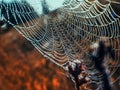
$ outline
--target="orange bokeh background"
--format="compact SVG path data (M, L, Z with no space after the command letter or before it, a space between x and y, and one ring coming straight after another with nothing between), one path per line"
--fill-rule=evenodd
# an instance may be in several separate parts
M53 63L49 60L46 60L31 44L15 30L13 29L12 29L8 32L0 35L0 90L74 90L74 85L72 81L64 75L64 71L58 66Z

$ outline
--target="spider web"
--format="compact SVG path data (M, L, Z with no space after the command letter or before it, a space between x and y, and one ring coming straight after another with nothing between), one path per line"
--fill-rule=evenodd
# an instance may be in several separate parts
M102 75L94 76L99 73L94 68L92 63L88 58L89 54L88 53L88 47L92 44L97 41L102 37L106 37L108 38L108 42L111 45L115 52L115 60L108 59L108 57L105 58L107 58L105 62L110 72L110 77L114 76L117 73L119 73L118 68L119 70L120 56L120 17L114 9L113 6L115 2L118 6L120 3L118 2L113 1L109 0L105 0L104 2L100 2L99 0L65 0L62 6L51 12L46 15L35 14L36 12L34 8L32 8L36 5L41 5L40 1L39 0L35 0L35 2L29 4L32 6L28 8L28 4L26 0L15 0L11 3L6 3L3 1L5 0L1 1L1 6L4 10L5 15L7 16L4 16L5 21L6 21L14 27L20 33L36 47L36 49L46 57L56 64L66 69L66 65L69 61L80 60L84 60L85 64L89 68L88 73L89 71L90 75L94 81L98 81L100 82ZM117 82L120 78L120 77L118 77L111 83L113 84ZM42 10L38 6L38 11ZM111 62L115 62L112 65Z

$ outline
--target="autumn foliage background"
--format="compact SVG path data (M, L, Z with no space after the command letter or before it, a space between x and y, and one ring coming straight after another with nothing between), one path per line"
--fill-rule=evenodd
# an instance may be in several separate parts
M61 70L61 68L56 65L49 60L46 60L31 44L15 30L13 29L10 30L10 31L3 34L0 34L0 90L74 90L74 85L72 81L63 74L65 72Z

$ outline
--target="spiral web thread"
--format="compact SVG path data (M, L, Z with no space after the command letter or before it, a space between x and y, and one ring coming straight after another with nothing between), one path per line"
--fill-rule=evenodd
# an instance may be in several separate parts
M106 37L109 38L109 42L110 44L113 48L115 52L115 60L108 59L107 58L105 62L108 66L109 71L110 69L110 75L111 77L115 75L117 73L119 73L118 69L120 65L119 66L120 60L120 29L120 16L117 14L112 6L113 3L117 3L110 0L106 0L105 2L101 3L97 0L85 0L81 1L73 0L65 0L62 7L52 12L47 15L37 15L33 7L27 7L27 5L26 1L22 0L15 0L11 3L4 3L4 0L3 0L1 4L2 4L2 8L4 8L4 12L7 16L4 16L5 20L15 28L20 33L35 46L37 50L38 50L46 57L56 64L64 68L66 64L70 61L78 60L82 60L82 58L85 62L86 66L88 66L90 70L87 71L91 73L92 78L96 81L100 81L98 80L102 77L101 75L94 77L93 78L92 75L96 74L98 72L94 68L91 62L87 57L88 55L89 57L88 51L88 47L93 43L97 41L102 37ZM37 4L40 4L39 0L35 0L35 4L34 3L30 6L33 6ZM117 82L120 78L120 77L118 77L114 80L113 84ZM111 60L115 64L110 64ZM11 20L10 14L12 16L12 20ZM116 4L120 4L119 2ZM14 21L13 23L12 21L13 19Z

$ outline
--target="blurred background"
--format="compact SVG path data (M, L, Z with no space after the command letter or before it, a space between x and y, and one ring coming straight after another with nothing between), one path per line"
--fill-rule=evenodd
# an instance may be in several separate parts
M0 36L0 90L74 90L74 85L72 81L63 74L61 74L65 72L61 70L62 69L50 61L45 59L31 44L14 29L12 28L8 28L11 29L7 32L1 33Z

